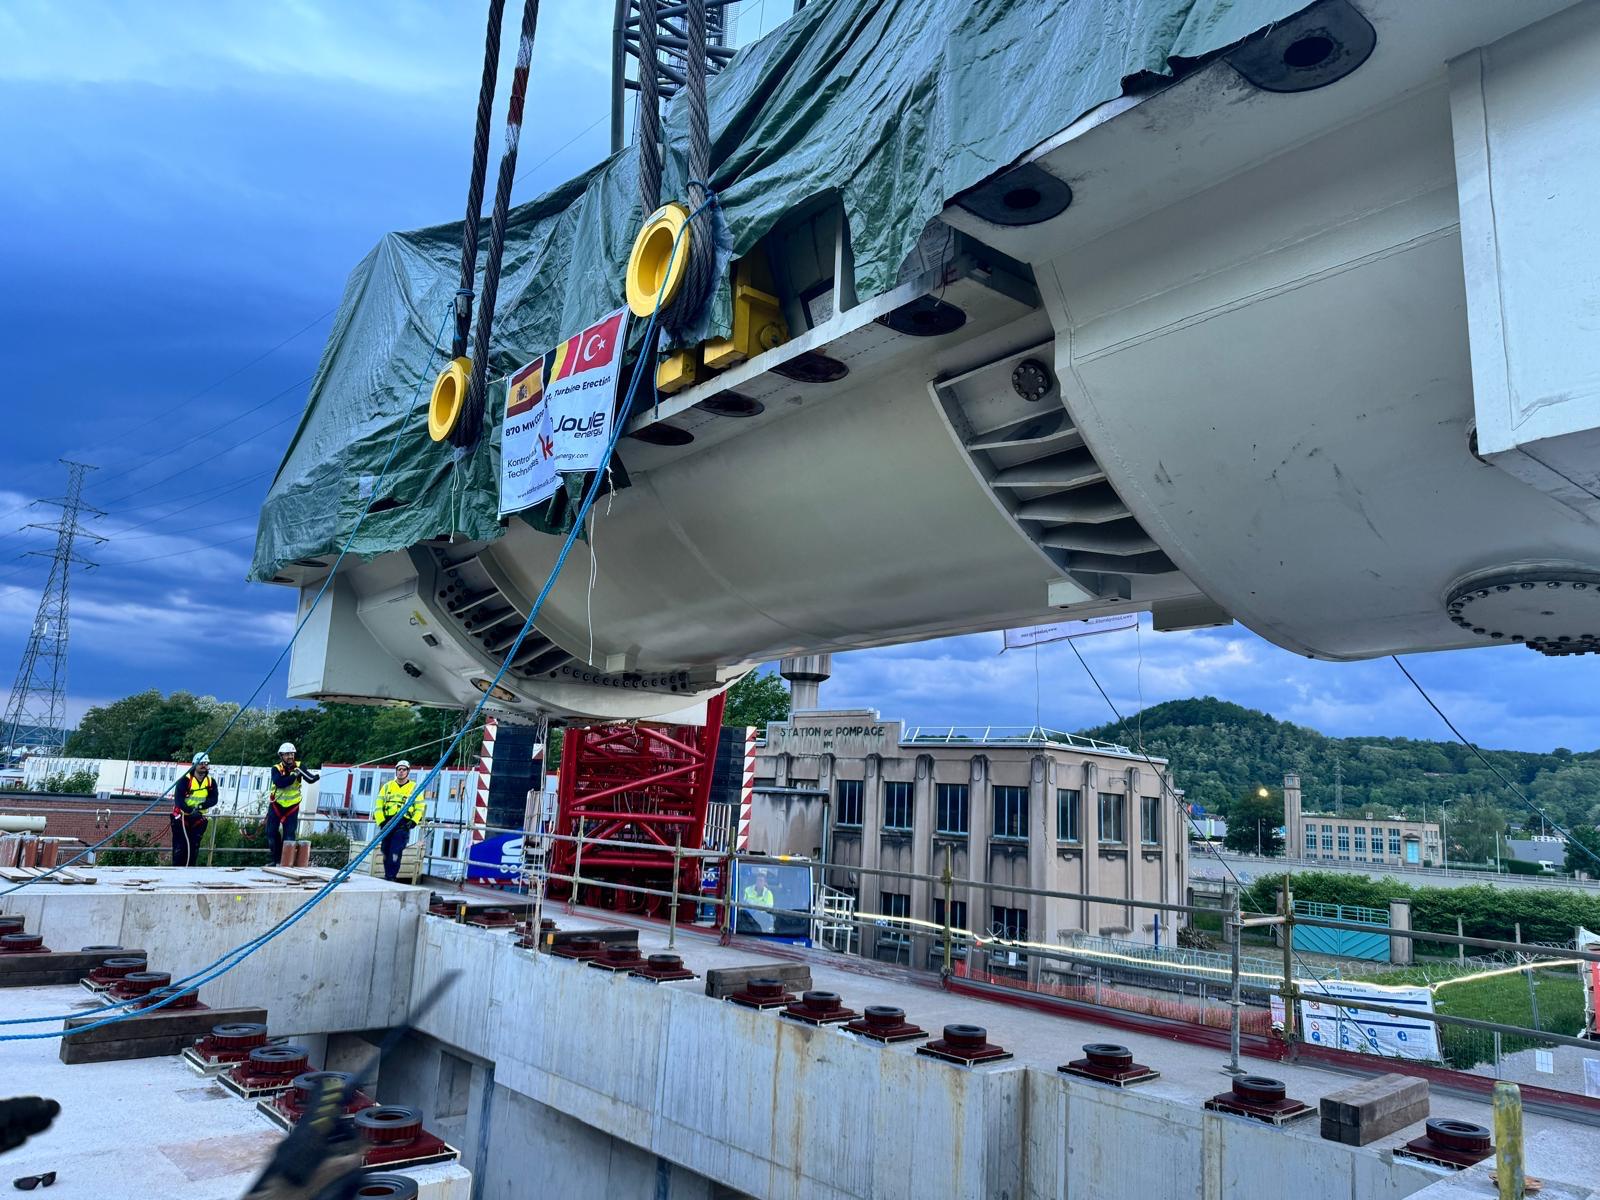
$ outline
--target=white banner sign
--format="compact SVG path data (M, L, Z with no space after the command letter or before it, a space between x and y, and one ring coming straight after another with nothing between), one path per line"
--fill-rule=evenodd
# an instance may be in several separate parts
M1339 1004L1340 1000L1362 1000L1430 1014L1434 1011L1432 993L1424 986L1379 985L1354 981L1330 980L1322 981L1298 981L1301 993L1301 1034L1305 1041L1314 1045L1369 1054L1435 1062L1441 1058L1436 1026L1428 1021ZM1282 999L1273 997L1273 1020L1282 1022Z
M524 509L553 495L559 485L549 407L544 393L543 376L545 358L541 356L517 371L509 381L501 444L500 516L504 516Z
M610 437L612 414L616 404L617 382L623 353L628 309L624 306L558 346L552 354L547 402L553 435L555 468L559 471L591 471L601 466Z
M1023 648L1045 643L1135 628L1138 622L1138 613L1129 613L1058 622L1004 631L1003 649Z

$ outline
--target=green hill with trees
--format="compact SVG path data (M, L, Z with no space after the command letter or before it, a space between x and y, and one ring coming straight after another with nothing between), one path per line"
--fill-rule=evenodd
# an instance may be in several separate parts
M1145 709L1140 716L1082 731L1089 736L1136 746L1171 761L1175 785L1184 789L1187 799L1225 817L1235 809L1244 810L1261 786L1269 788L1274 802L1281 803L1280 783L1286 770L1300 773L1306 810L1384 813L1435 818L1440 804L1450 804L1450 841L1461 844L1462 861L1482 861L1493 856L1493 831L1539 830L1539 818L1520 804L1468 748L1455 742L1379 737L1333 737L1227 701L1206 697L1161 703ZM1564 747L1542 753L1484 749L1486 757L1554 818L1566 826L1592 827L1600 822L1600 751L1575 752Z

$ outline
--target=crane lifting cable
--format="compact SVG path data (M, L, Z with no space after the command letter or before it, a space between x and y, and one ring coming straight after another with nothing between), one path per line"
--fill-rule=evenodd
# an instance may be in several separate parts
M463 232L460 283L455 302L455 325L451 357L453 362L465 358L471 332L472 304L482 206L503 19L504 0L490 0L480 90L476 114L472 160Z
M448 436L452 444L465 450L476 446L481 438L488 379L490 334L493 324L505 242L505 230L516 165L524 105L539 12L539 0L525 0L505 132L505 143L500 165L470 363L465 401L462 405L458 376L447 385L446 380L461 365L458 359L440 377L430 409L430 434L437 442ZM440 400L441 387L455 398L454 412Z
M718 212L710 188L710 138L707 87L707 33L705 0L689 0L685 6L684 97L687 124L686 203L659 203L660 165L654 134L659 128L659 114L654 112L656 0L640 0L640 96L638 145L642 208L646 216L630 257L626 289L629 307L640 318L659 310L661 327L672 342L689 347L701 340L703 323L716 281L718 257ZM677 244L681 230L684 252L669 271L669 249Z

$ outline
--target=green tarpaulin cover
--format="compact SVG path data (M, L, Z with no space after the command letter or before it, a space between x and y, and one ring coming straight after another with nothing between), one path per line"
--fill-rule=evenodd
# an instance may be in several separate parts
M859 296L886 291L929 220L953 199L1103 102L1159 81L1305 7L1299 0L822 0L742 51L709 84L713 179L738 256L747 253L785 214L826 193L838 193L848 216ZM489 393L484 443L468 457L428 440L422 413L449 346L448 312L458 283L460 226L454 223L385 236L352 273L299 425L263 506L252 575L267 579L292 560L337 552L354 527L397 434L401 443L377 501L351 546L371 556L451 533L485 541L498 537L497 496L503 386ZM502 376L623 303L623 272L641 217L632 147L510 214L493 341L493 371ZM685 105L680 94L667 113L663 198L682 197L687 145ZM727 333L729 304L725 288L712 309L713 335Z

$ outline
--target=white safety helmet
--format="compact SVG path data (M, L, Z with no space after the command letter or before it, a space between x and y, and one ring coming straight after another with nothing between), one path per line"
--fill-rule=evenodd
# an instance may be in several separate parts
M401 759L396 764L396 770L403 769L409 770L411 765L408 760Z
M208 765L210 761L209 756L206 752L199 752L192 757L192 766Z
M285 742L279 746L278 751L280 755L297 753L296 748L292 742Z

